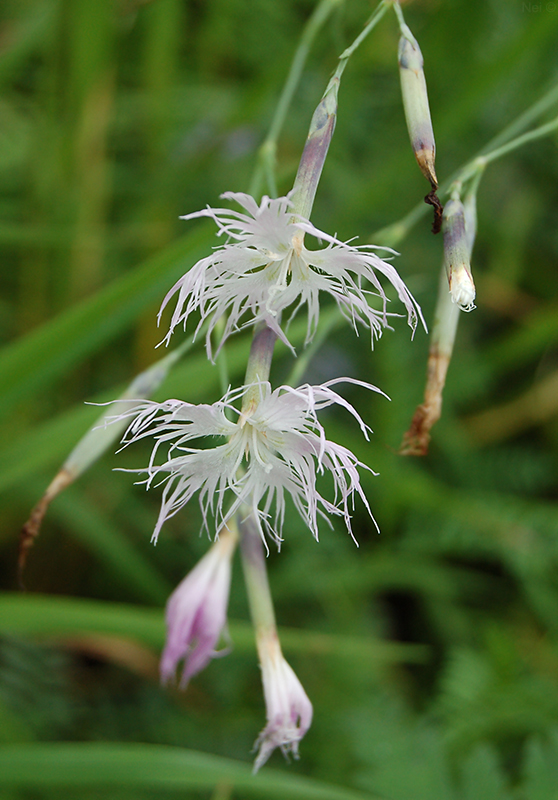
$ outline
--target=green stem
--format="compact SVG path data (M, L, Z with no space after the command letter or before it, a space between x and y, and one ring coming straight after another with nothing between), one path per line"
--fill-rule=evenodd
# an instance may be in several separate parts
M395 12L401 29L406 25L400 5L398 0L394 0L393 7Z
M524 134L510 138L526 127L558 101L558 84L550 90L482 149L478 155L457 169L440 188L440 195L447 195L453 184L473 179L488 164L529 142L548 135L558 128L558 118ZM417 222L429 211L429 207L421 202L397 222L373 233L370 240L381 241L389 246L395 246L406 237Z
M249 193L256 198L261 192L261 187L265 177L271 196L277 196L274 171L277 141L284 124L295 91L298 85L312 44L317 34L335 8L340 4L343 0L322 0L315 9L305 26L272 120L269 131L259 150L258 160L250 186Z
M241 559L247 592L251 617L254 624L258 645L262 636L276 635L276 622L272 598L267 573L263 541L259 530L250 511L244 508L241 513L243 517L239 522Z
M339 58L339 64L334 76L340 78L350 57L372 30L384 15L392 3L391 0L382 0L362 31L352 44L344 51Z
M246 413L250 407L254 408L258 403L260 396L260 390L257 384L268 380L272 361L274 346L277 339L275 332L270 329L266 323L262 322L257 324L255 328L246 370L244 385L250 387L243 397L242 413Z
M467 165L460 172L459 179L462 183L472 178L482 168L487 164L492 162L528 143L543 137L558 129L558 116L555 119L531 131L527 132L496 148L480 155Z
M355 41L340 55L337 67L313 115L307 139L293 186L293 211L302 217L309 219L318 185L335 127L337 114L337 96L341 78L350 57L383 16L392 0L381 0L380 4Z
M492 139L487 144L481 151L480 155L492 150L509 141L519 135L554 105L558 103L558 82L550 89L536 102Z
M294 185L294 211L304 217L309 217L317 187L335 124L337 105L337 94L339 82L350 57L383 16L391 4L391 0L381 0L379 5L357 38L341 55L336 69L313 116L308 137ZM251 193L255 194L261 180L261 169L272 169L276 143L312 41L320 27L339 0L323 0L316 9L305 29L284 88L268 135L260 150L260 161L252 182ZM245 386L253 385L244 396L242 408L243 414L258 405L260 392L257 384L269 378L274 345L278 336L264 323L260 323L255 329L245 377Z

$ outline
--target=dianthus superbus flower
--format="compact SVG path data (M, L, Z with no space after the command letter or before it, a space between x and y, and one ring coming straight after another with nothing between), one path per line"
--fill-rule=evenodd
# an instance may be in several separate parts
M208 319L207 348L211 355L211 334L218 320L224 316L226 321L220 344L235 330L264 320L285 343L289 343L280 323L282 311L306 305L308 313L307 342L312 338L319 319L319 292L326 292L333 296L341 310L355 325L358 321L368 326L373 336L379 336L383 328L388 326L387 299L377 274L382 274L392 283L406 308L409 322L414 331L420 310L394 267L377 256L370 245L352 246L315 228L309 221L293 213L290 197L274 199L264 197L259 206L251 196L243 193L226 192L222 197L237 202L246 212L209 208L181 217L186 220L202 217L212 218L228 241L192 267L166 295L159 315L176 294L177 298L166 342L180 323L186 326L189 316L197 310L201 316L199 327ZM325 248L310 251L304 244L305 233L328 243ZM367 303L370 294L380 298L380 309L374 308Z
M249 507L260 528L281 542L286 494L290 495L296 508L316 538L318 534L318 515L330 514L342 516L351 533L351 508L356 493L370 512L360 481L358 467L369 469L347 448L328 440L317 416L318 410L334 404L342 406L352 414L367 438L369 429L353 407L331 388L339 379L319 386L304 385L298 388L283 386L273 390L267 381L229 392L219 401L211 405L196 405L175 400L158 403L146 401L124 416L134 416L123 440L126 444L147 437L154 437L155 443L149 465L146 469L130 471L147 473L146 486L160 479L165 482L161 508L153 536L155 541L164 522L187 504L197 492L206 528L209 516L214 515L218 531L242 505ZM331 473L334 489L332 502L323 497L316 487L317 473ZM258 390L260 400L243 413L233 405L255 386ZM156 461L160 448L167 448L166 459L159 465ZM374 386L349 379L341 379L378 392ZM221 444L213 445L216 437L223 440Z

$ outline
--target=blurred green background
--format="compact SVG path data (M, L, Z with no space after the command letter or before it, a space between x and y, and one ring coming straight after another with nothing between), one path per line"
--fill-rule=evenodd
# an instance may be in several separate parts
M403 318L370 350L370 340L341 325L317 350L300 380L316 382L344 374L376 384L392 398L345 392L376 432L369 444L344 415L327 417L326 430L381 474L362 478L382 535L377 535L361 505L354 510L358 550L339 525L323 531L318 545L295 515L288 518L283 549L267 560L285 652L315 706L314 723L301 745L301 760L287 765L277 752L256 779L250 778L250 751L266 715L239 564L235 564L230 610L233 650L194 679L185 694L159 687L156 661L164 638L163 609L167 595L207 548L196 503L166 523L157 548L149 544L160 498L113 468L143 466L149 454L142 446L106 456L53 503L28 561L25 594L16 585L18 530L70 450L100 411L84 402L115 398L135 375L160 355L155 317L162 297L177 278L216 243L211 225L179 221L178 216L215 204L223 190L246 191L298 41L315 3L301 0L5 0L0 5L0 239L2 250L0 325L0 578L0 798L148 798L175 793L194 798L292 797L383 798L390 800L542 800L558 797L558 280L558 165L556 136L526 146L488 168L480 186L478 233L473 260L478 309L462 317L442 411L427 458L406 460L395 453L424 389L428 337L419 329L412 343ZM441 182L558 82L558 7L507 0L416 0L405 5L406 18L422 47L438 149L437 169ZM408 144L397 72L398 25L390 12L355 54L342 78L338 124L312 214L315 225L339 236L377 242L373 233L403 217L428 191ZM356 36L374 7L364 0L339 1L314 42L277 146L278 191L290 190L312 113L341 52ZM400 244L397 265L431 324L442 252L442 237L432 237L427 214ZM198 341L156 396L211 402L221 395L219 375ZM232 383L241 383L249 337L232 338L225 353ZM276 385L288 377L294 359L279 347L271 378ZM555 102L540 122L557 115Z

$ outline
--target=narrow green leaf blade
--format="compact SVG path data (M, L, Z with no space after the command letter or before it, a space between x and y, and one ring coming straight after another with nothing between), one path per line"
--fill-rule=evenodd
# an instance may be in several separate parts
M162 609L86 599L7 592L0 594L0 631L14 635L50 637L55 636L67 636L83 633L99 633L133 638L144 644L160 649L164 642L165 633ZM368 664L377 663L419 663L427 660L428 649L422 646L393 642L386 642L355 636L334 635L281 627L279 633L285 652L314 653L321 657L356 658L365 658ZM236 650L254 650L254 634L250 623L236 620L229 623L229 630Z
M249 797L285 798L307 800L380 800L377 796L266 768L254 777L248 764L195 751L166 746L137 744L78 743L34 744L0 747L0 771L4 787L39 788L64 786L73 788L92 787L120 787L175 791L213 788L216 784L226 782Z
M96 350L125 328L150 303L162 298L173 282L204 254L211 237L209 227L201 226L140 266L88 299L69 309L20 340L6 347L0 355L0 411L6 412L12 406L49 384L69 367Z

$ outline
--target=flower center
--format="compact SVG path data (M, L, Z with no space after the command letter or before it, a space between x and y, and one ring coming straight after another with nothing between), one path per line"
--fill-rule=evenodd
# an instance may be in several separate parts
M253 424L250 419L257 407L257 402L252 402L246 410L241 413L237 425L237 431L231 436L230 443L234 441L240 455L248 464L253 459L268 473L272 470L272 465L269 461L269 454L270 450L269 445L265 431L259 430L257 426Z
M273 301L276 296L286 290L288 286L288 277L291 271L291 263L294 252L292 248L280 263L279 269L275 283L270 286L268 292L268 300L266 304L266 310L274 316L278 313L271 306Z

